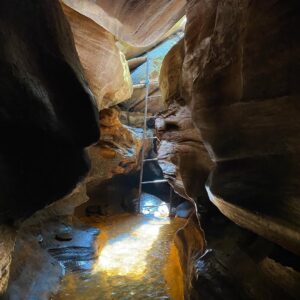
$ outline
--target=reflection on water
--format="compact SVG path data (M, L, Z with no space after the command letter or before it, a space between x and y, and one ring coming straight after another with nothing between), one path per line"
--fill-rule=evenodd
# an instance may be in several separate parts
M142 224L132 231L123 235L121 235L109 241L100 254L94 272L96 272L100 270L110 276L127 276L133 279L139 279L145 272L147 263L146 258L153 244L159 236L160 229L163 225L170 224L168 219L155 219L145 219Z
M169 208L167 204L159 199L159 198L153 195L146 193L142 193L140 201L141 201L141 213L144 215L152 215L158 218L167 218L169 215Z
M101 232L97 241L98 248L97 257L91 271L70 273L64 277L59 292L51 299L56 300L107 300L172 299L179 300L183 299L183 285L184 279L180 264L178 251L174 243L175 232L185 224L185 219L175 219L171 220L167 217L156 217L151 208L151 213L146 215L132 215L126 214L110 217L91 217L84 221L99 228ZM164 214L155 214L161 216Z

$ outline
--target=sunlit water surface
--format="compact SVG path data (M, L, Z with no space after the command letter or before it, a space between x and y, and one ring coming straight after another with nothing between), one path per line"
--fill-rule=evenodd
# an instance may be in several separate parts
M183 275L180 265L178 252L174 242L175 232L186 223L184 219L177 219L171 220L167 217L158 217L151 214L147 215L133 215L125 214L120 216L91 218L87 220L102 231L97 239L98 253L93 268L90 272L69 273L63 279L61 288L57 295L53 296L53 300L89 300L114 299L118 300L133 299L183 299Z

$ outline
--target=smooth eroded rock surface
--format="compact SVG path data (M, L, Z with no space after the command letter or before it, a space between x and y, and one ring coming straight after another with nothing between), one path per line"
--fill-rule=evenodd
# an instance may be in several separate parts
M160 74L160 89L164 103L168 106L167 110L157 115L156 122L156 130L160 140L159 148L158 152L159 162L164 174L177 193L188 200L192 198L195 200L199 197L206 197L205 193L204 186L213 164L204 145L202 136L193 123L191 111L181 93L182 81L182 66L184 58L184 41L180 40L170 51L166 56L163 62Z
M90 0L63 0L64 3L91 19L115 35L118 39L123 40L131 44L139 47L146 46L153 43L166 33L184 14L184 9L186 2L183 0L168 1L170 0L152 0L151 3L146 0L103 0L98 0L94 1Z
M124 55L117 47L115 37L109 32L89 18L79 13L66 5L63 5L64 12L69 20L75 41L75 45L81 62L83 66L87 79L97 101L97 105L99 110L118 104L118 103L130 98L132 91L132 85L128 65Z
M15 240L14 229L10 228L14 222L26 217L67 194L88 171L89 165L84 149L99 138L99 131L94 98L86 81L75 47L71 30L58 1L47 1L37 2L26 0L21 2L10 0L0 2L0 134L1 138L0 161L0 244L1 257L0 264L0 294L4 291L7 283L11 256Z
M64 195L74 188L79 179L88 172L88 162L83 148L98 140L99 134L94 98L84 78L82 69L75 48L71 31L58 1L45 1L37 3L30 1L2 1L0 5L0 127L1 142L0 157L0 222L12 221L30 214Z
M0 262L0 297L6 289L10 273L10 266L12 258L12 254L15 243L16 232L12 228L2 225L0 227L0 234L1 238L0 243L0 251L1 255Z
M199 130L211 157L216 163L216 167L212 173L208 185L212 201L220 208L223 213L235 222L260 234L295 253L300 254L299 242L300 190L299 181L300 171L299 156L300 158L299 86L297 79L299 75L299 36L295 29L299 28L298 3L292 0L286 1L277 0L259 1L194 1L188 1L187 10L187 21L185 41L185 58L183 64L183 93L191 108L193 122ZM264 216L258 223L257 215ZM217 199L222 199L222 204Z
M86 252L93 253L93 236L99 232L91 232L93 228L86 228L73 216L75 208L88 200L86 193L86 187L84 183L80 183L71 193L59 200L43 209L38 211L22 223L16 236L16 241L14 250L12 254L12 260L10 268L10 277L5 299L33 299L46 300L50 298L53 292L57 290L61 279L65 272L68 268L80 269L80 262L83 269L89 266L90 257L83 256ZM69 232L68 236L61 234ZM57 238L58 235L63 238Z

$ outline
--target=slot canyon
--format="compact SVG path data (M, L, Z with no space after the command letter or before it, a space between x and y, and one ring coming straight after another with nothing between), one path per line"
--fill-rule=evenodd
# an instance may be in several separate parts
M0 0L0 300L132 300L155 299L188 300L300 300L300 87L298 83L300 72L300 6L297 0Z

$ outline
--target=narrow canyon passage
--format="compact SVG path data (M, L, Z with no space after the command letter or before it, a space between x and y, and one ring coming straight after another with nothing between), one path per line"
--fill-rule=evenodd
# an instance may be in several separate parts
M299 0L0 0L0 300L141 300L146 299L195 300L300 300L300 106L299 95L300 29Z
M164 58L172 47L184 36L179 24L177 31L148 52L142 54L145 59L132 69L131 74L135 96L121 106L122 112L126 115L125 122L130 130L140 130L141 138L140 167L139 180L135 188L140 189L141 195L138 194L136 199L129 198L127 205L133 205L134 213L117 213L101 216L103 196L98 194L92 196L94 206L91 206L91 200L81 210L86 214L94 211L90 217L81 217L80 219L84 224L100 229L95 242L96 252L93 256L92 264L89 268L67 273L63 279L58 292L52 296L52 300L83 300L88 299L92 300L161 299L184 299L186 274L184 272L178 246L175 242L177 232L187 224L187 219L171 216L170 210L175 208L172 204L172 189L162 175L162 171L158 164L157 149L157 141L153 127L153 121L162 108L161 103L161 96L158 85L160 70ZM115 204L111 199L108 205L113 209L121 203L118 193L119 184L114 185L116 199ZM140 123L130 122L128 116L132 110L136 111L140 117ZM109 141L103 148L109 149L111 141L106 138L106 131L104 127L100 140ZM166 198L165 193L171 193L167 203L162 201L159 197ZM157 190L155 196L151 194L151 190ZM131 59L131 61L140 60L140 57ZM144 189L150 193L144 193ZM189 207L191 213L193 208ZM142 184L147 182L147 186ZM199 254L201 249L199 244ZM107 197L111 196L108 192Z

